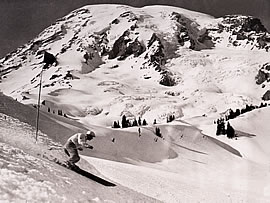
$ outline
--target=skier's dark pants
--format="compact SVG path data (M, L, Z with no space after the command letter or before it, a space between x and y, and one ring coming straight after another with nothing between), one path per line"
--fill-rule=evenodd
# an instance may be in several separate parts
M74 164L78 162L80 159L78 152L78 151L75 144L71 141L70 141L66 143L64 147L64 150L67 155L69 155L69 157L70 157L68 161Z

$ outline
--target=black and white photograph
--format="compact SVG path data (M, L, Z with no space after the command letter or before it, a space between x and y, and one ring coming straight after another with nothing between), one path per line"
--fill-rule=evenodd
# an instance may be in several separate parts
M146 203L270 203L270 1L266 0L132 0L0 0L0 202L10 203Z

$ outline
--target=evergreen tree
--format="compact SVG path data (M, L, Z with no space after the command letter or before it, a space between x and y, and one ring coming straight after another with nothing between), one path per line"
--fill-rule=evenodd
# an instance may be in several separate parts
M138 119L138 125L141 126L142 125L140 116Z
M134 119L132 127L133 126L138 126L138 123L136 119Z
M231 139L235 137L235 131L233 127L231 126L229 122L227 124L227 137Z
M174 115L171 115L167 116L167 123L172 122L174 119L175 121L175 116Z
M142 125L146 126L147 124L146 120L144 118Z
M221 135L221 131L220 120L218 118L217 123L217 128L216 133L217 137L219 135Z
M160 128L156 127L155 129L155 133L157 136L162 138L162 134L161 133Z
M259 107L260 108L268 106L267 105L267 103L262 103L262 101Z
M220 125L221 130L221 134L224 135L226 134L225 124L223 120L222 121Z
M248 105L246 105L246 110L247 112L251 111L251 107Z
M114 120L113 127L114 128L120 128L119 123L118 123L115 121Z
M230 109L228 117L228 119L234 119L235 118L235 114L233 110L231 109Z
M216 135L225 135L226 133L224 119L220 118L222 119L218 119L217 122L217 126Z
M236 117L240 115L240 110L238 109L236 109L235 115Z
M127 122L126 117L124 114L122 117L122 128L127 128L128 126Z
M61 116L62 116L63 112L62 114L62 110L58 110L58 115Z

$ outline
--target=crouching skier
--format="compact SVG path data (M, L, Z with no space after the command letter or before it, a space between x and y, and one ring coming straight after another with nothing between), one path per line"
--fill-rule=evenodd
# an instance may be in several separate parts
M65 163L69 168L76 167L75 164L76 163L80 160L80 156L79 155L78 150L82 151L83 149L84 148L93 149L93 146L90 145L86 143L88 139L89 141L91 140L95 137L95 133L92 131L88 131L84 134L85 133L77 133L70 137L67 141L64 146L64 150L66 154L70 157Z

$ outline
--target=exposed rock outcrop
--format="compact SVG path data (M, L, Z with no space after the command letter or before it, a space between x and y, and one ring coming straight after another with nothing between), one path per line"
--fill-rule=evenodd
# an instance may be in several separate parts
M159 83L162 85L167 86L172 86L176 85L176 83L174 79L170 73L169 72L165 72L162 76L162 77Z
M103 62L101 56L99 54L97 49L92 47L88 47L87 49L86 47L86 51L84 55L84 60L86 60L82 62L81 71L84 74L90 73L91 72L100 66Z
M39 55L43 54L43 61L41 62L45 63L44 69L45 67L45 69L47 68L51 65L55 64L56 66L58 63L56 57L52 54L44 50L40 51L39 52L38 50L37 55Z
M260 49L265 49L267 52L270 48L270 44L269 46L270 39L270 35L267 30L261 22L260 19L249 16L233 15L228 15L224 17L223 17L218 25L216 30L212 30L215 34L213 35L217 36L221 33L232 33L229 36L228 40L232 45L237 47L241 46L243 47L250 46L250 50L255 48ZM223 36L225 35L220 35L220 37L216 37L215 41L218 42L217 38L218 39L225 37ZM230 44L227 45L230 46Z
M242 24L242 27L240 31L248 32L255 31L257 33L263 32L267 32L267 30L261 22L260 19L251 17L247 17L246 20L245 18Z
M128 44L127 48L126 49L125 55L128 56L132 55L132 54L136 57L137 57L142 54L145 50L145 48L143 44L138 41L138 38L136 38L135 41L132 42Z
M90 38L92 38L94 42L94 43L91 45L95 47L95 48L98 52L100 56L104 56L104 55L108 54L109 50L108 49L108 44L109 40L107 38L107 32L108 28L103 29L100 33L96 33L90 36Z
M270 99L270 90L269 90L267 91L266 91L262 98L264 101L269 101Z
M114 44L111 51L109 53L109 59L113 59L117 57L119 57L118 60L123 60L129 56L133 54L136 58L137 57L142 54L145 50L145 46L140 42L139 41L137 37L134 41L130 38L129 37L129 31L125 31L124 34L117 39Z
M180 45L183 46L186 42L190 42L190 44L189 48L195 50L209 49L214 47L214 43L212 42L212 38L209 34L209 30L205 28L201 29L197 23L186 17L178 13L174 12L172 14L172 19L176 21L178 24L178 33L177 38Z
M122 56L124 54L127 47L127 43L131 41L131 39L127 36L129 36L129 32L127 31L125 31L122 36L121 36L117 39L113 45L112 49L109 53L109 59L113 59L119 56Z
M159 37L154 33L153 34L150 39L147 46L150 51L148 53L146 57L148 57L150 62L149 66L150 65L151 65L156 68L154 69L160 71L161 71L163 65L165 65L165 60L164 47Z
M269 81L270 79L270 64L268 63L266 63L266 65L265 63L259 71L255 78L256 80L256 84L260 85L261 84L265 82L265 81Z

